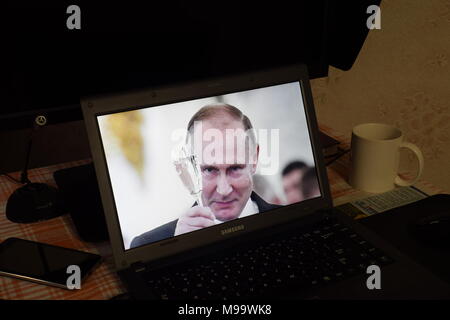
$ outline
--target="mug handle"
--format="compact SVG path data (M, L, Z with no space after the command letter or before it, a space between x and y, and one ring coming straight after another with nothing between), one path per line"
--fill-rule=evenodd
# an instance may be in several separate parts
M410 186L417 182L417 181L420 177L422 173L424 165L424 160L423 155L420 149L415 145L411 143L407 142L403 142L400 144L400 148L406 148L410 150L415 154L417 158L419 163L419 167L418 172L415 178L411 181L406 181L399 176L397 175L395 179L395 184L399 186Z

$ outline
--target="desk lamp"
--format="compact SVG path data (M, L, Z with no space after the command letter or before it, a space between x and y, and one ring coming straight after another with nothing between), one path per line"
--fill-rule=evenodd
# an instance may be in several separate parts
M35 118L28 143L24 168L22 172L20 182L24 185L13 192L8 199L6 207L6 216L10 221L18 223L27 223L40 221L50 219L62 215L64 211L63 201L57 189L44 183L34 183L29 180L27 172L28 168L33 137L36 130L46 124L47 120L45 116L40 115Z

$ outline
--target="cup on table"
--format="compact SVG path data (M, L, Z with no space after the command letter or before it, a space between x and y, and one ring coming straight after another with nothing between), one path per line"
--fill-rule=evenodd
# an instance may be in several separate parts
M389 125L377 123L366 123L355 126L352 131L351 148L351 168L349 182L354 188L369 192L378 193L389 191L396 186L409 186L415 183L420 177L423 170L424 161L422 153L418 147L411 143L403 141L403 134L398 128ZM400 147L409 149L415 154L418 159L419 167L416 177L411 181L406 181L398 176L399 154Z

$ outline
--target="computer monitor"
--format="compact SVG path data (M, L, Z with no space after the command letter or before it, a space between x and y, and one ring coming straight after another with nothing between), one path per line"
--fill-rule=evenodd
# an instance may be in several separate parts
M31 127L35 115L44 114L50 124L83 119L79 103L80 97L146 87L163 85L255 70L306 62L311 78L327 76L326 39L327 0L317 1L296 1L296 4L281 5L258 3L258 6L242 3L238 5L197 2L176 1L169 4L161 1L129 4L93 1L80 4L81 16L81 30L68 30L66 25L68 1L56 1L52 4L29 2L8 2L9 9L8 14L13 32L7 43L9 57L2 62L9 86L0 111L0 131Z

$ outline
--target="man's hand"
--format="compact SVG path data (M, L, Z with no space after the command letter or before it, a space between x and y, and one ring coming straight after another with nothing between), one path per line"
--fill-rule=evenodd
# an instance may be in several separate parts
M208 227L215 225L214 220L214 215L209 207L194 206L187 210L178 220L175 231L174 236Z

